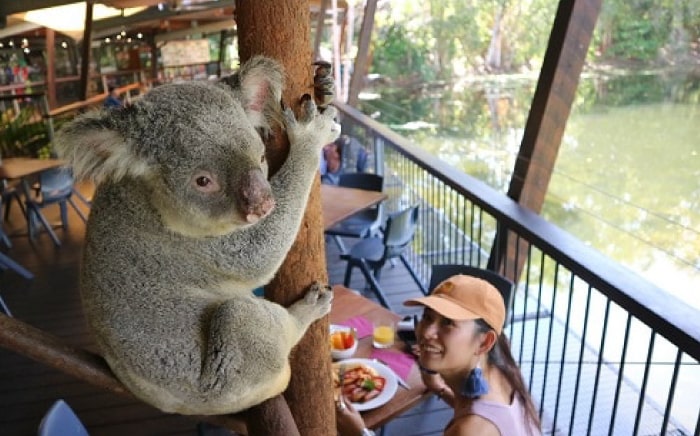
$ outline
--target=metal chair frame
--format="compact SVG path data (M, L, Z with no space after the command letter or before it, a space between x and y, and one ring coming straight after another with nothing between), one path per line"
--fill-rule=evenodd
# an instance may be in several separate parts
M390 309L388 300L379 283L381 272L386 263L398 257L422 290L423 285L418 275L404 255L405 250L409 247L413 240L417 226L417 222L419 214L419 206L415 205L390 215L387 220L383 237L376 236L362 239L347 253L341 254L340 258L348 261L343 285L349 286L354 267L358 267L364 276L370 289L374 292L380 303L385 307Z

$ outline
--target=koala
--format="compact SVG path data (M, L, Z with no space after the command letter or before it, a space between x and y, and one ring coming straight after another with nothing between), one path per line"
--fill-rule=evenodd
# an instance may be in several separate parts
M298 230L319 162L321 147L339 136L332 106L320 114L310 98L303 103L303 115L297 120L291 110L279 108L284 72L274 60L257 57L244 64L236 74L216 82L194 82L163 85L153 89L129 107L86 113L63 127L55 138L58 154L69 162L77 178L94 180L97 186L87 227L80 278L81 296L88 324L100 350L113 372L136 396L165 412L204 415L232 413L246 409L285 391L290 378L289 353L311 323L329 312L332 296L328 287L316 284L288 309L252 294L252 290L269 282L284 260ZM272 122L282 122L290 141L289 155L279 171L269 179L261 132L269 131Z

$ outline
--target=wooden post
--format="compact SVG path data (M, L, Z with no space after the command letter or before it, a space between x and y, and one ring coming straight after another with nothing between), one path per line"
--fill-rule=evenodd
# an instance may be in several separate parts
M46 84L46 93L48 100L49 108L53 109L53 108L57 107L56 90L55 50L55 31L50 28L45 28L46 36L45 40L46 44L46 74L45 78Z
M315 39L314 46L313 59L318 60L320 56L320 47L323 35L325 24L325 13L328 7L328 2L331 0L321 0L320 5L319 14L317 18Z
M217 78L221 78L222 75L223 65L222 65L225 58L224 51L225 53L225 44L226 30L222 28L219 35L220 39L219 40L219 54L217 66Z
M348 93L347 104L353 107L357 106L359 93L362 89L365 75L367 69L369 54L369 46L373 29L374 20L377 4L377 0L367 0L365 7L364 14L359 37L358 46L358 50L350 82Z
M93 8L93 0L86 0L86 10L84 30L82 44L80 79L80 88L79 90L80 100L86 100L88 96L87 94L89 79L89 68L91 49L91 44Z
M312 94L313 74L310 37L309 0L239 0L236 9L236 19L238 27L239 53L242 62L259 53L276 59L284 66L286 73L286 87L283 93L283 102L297 110L300 96L305 93ZM331 383L331 361L328 343L328 319L324 319L313 324L291 355L292 379L284 395L301 434L305 436L336 434ZM321 214L319 180L317 176L296 240L284 263L273 280L265 289L265 297L286 306L299 299L314 281L327 282L322 218ZM272 173L278 170L288 153L287 135L275 135L275 142L268 145L268 159Z
M578 82L601 8L602 0L581 0L565 1L561 0L558 7L543 64L508 191L509 196L520 204L538 213L542 208L565 128L575 96ZM489 269L501 272L517 284L527 252L527 244L521 243L516 251L516 239L514 235L508 236L507 228L498 230L489 261Z

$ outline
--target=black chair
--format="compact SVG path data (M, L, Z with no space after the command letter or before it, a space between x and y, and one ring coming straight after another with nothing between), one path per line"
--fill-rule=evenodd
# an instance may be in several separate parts
M58 205L60 209L62 228L68 229L68 222L67 205L70 204L82 220L86 222L87 218L73 200L73 195L77 192L74 187L74 181L71 170L67 168L57 168L44 171L39 174L39 179L37 193L35 197L27 199L27 216L30 239L35 239L37 226L40 222L57 246L61 245L51 226L41 212L41 209L54 204ZM78 196L88 206L90 205L84 197Z
M476 277L485 280L494 286L501 294L504 300L506 311L505 325L508 325L510 321L510 314L513 303L515 286L513 282L499 274L489 270L467 265L455 264L447 264L443 265L433 265L431 271L430 285L428 289L432 291L441 282L454 275L461 274Z
M382 269L389 260L399 258L417 283L422 287L420 280L404 255L404 251L408 248L414 237L416 231L419 209L417 204L404 210L390 215L386 223L383 237L376 236L363 239L353 246L349 253L342 254L340 258L348 261L343 285L349 286L354 267L358 267L364 275L369 287L376 295L379 301L384 307L389 308L388 301L379 284Z
M1 195L5 210L4 215L4 220L7 221L9 220L10 211L12 202L16 202L19 206L22 212L23 216L26 216L26 211L23 204L22 199L21 189L18 185L17 181L11 182L7 180L2 180L0 184L2 187L2 193Z
M6 304L2 297L2 295L0 295L0 313L4 313L6 315L11 317L12 315L9 308Z
M3 206L5 209L5 220L6 222L10 205L9 202L11 197L10 195L6 196L4 190L0 196L0 210ZM0 240L7 248L11 248L12 244L8 236L4 230L2 223L0 221Z
M371 237L377 235L383 222L384 214L384 205L381 203L374 207L366 209L351 216L329 229L325 231L325 235L333 237L341 252L343 254L347 251L341 237L362 238ZM383 176L369 173L347 173L340 176L338 185L344 187L368 190L382 192L384 187L384 180Z

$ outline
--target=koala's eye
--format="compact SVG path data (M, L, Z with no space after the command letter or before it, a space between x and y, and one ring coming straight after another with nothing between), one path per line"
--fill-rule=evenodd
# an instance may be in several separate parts
M200 176L202 177L197 178L196 182L198 186L203 187L205 187L211 184L212 182L209 178L205 176Z
M261 157L261 159L260 163L262 164L266 162L266 157L264 153Z
M217 192L221 189L215 177L211 173L203 171L196 173L193 177L193 182L195 189L201 192L206 193L210 193Z

